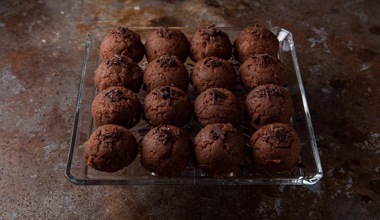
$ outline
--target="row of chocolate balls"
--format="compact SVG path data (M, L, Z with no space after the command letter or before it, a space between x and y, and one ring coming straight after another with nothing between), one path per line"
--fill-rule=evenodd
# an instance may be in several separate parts
M143 116L147 123L153 126L157 126L163 124L167 124L182 127L190 121L193 111L195 120L203 127L209 124L216 123L231 123L234 127L239 128L242 118L242 108L237 98L231 91L221 88L212 88L208 89L198 96L194 103L194 109L191 101L185 92L175 87L167 86L154 88L146 97L144 103ZM98 93L92 104L92 112L95 125L100 126L106 124L115 124L130 128L134 127L141 120L142 106L138 96L130 90L122 87L111 87ZM260 85L250 92L247 97L245 104L245 108L253 123L257 123L260 126L272 123L282 123L289 124L293 111L293 107L291 97L288 91L279 86L271 85Z
M144 46L141 40L140 35L127 28L120 27L108 33L101 43L100 50L100 55L103 61L109 59L115 54L128 56L136 62L139 62L144 58L144 52L149 63L158 57L168 54L175 55L183 62L185 62L189 53L192 60L196 62L206 57L219 57L228 60L232 54L232 47L228 34L217 28L213 25L203 28L199 30L194 34L189 42L185 35L181 31L177 29L166 27L162 27L156 30L149 35ZM257 24L255 26L247 28L241 32L234 42L235 52L235 58L242 63L251 56L257 54L267 54L276 56L279 48L279 42L277 38L271 31Z
M148 64L144 71L131 59L125 56L114 55L111 59L105 60L101 63L95 72L95 86L101 91L109 87L116 86L121 86L130 89L135 93L139 93L142 83L144 89L148 92L152 91L155 87L170 85L178 88L186 92L188 90L189 78L195 92L200 93L204 91L209 87L224 88L234 91L237 85L236 71L230 63L222 58L212 57L205 58L196 63L189 77L186 66L174 55L164 55L156 59ZM259 85L266 84L284 85L286 78L286 73L284 65L276 57L266 54L253 55L240 66L240 81L245 88L250 91Z
M238 167L245 155L245 143L243 138L239 131L230 124L217 123L208 125L199 132L193 142L182 129L169 125L163 125L156 127L148 132L144 137L141 143L141 163L148 171L160 176L173 176L184 171L191 158L194 166L201 169L208 174L218 177L238 172ZM254 133L250 142L250 152L248 156L253 164L257 167L266 171L279 173L290 172L295 168L299 160L301 146L299 138L296 132L290 127L284 124L278 123L264 126ZM88 141L84 145L84 155L88 165L99 171L111 172L115 172L131 164L135 159L138 153L138 144L134 136L127 128L116 125L109 124L101 126L93 133ZM275 151L271 148L275 146Z

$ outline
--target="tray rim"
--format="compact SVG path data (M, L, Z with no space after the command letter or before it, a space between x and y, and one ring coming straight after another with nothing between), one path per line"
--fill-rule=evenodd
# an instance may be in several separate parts
M116 26L96 26L96 27L89 29L86 34L85 49L82 66L81 77L78 89L78 93L72 130L71 139L67 162L65 172L65 177L75 185L314 185L321 180L323 176L323 172L315 136L310 113L304 88L301 74L295 49L292 33L285 29L280 27L271 27L271 29L278 29L286 32L290 42L291 42L289 50L290 50L297 78L299 88L301 95L304 110L310 138L310 142L316 167L316 173L312 178L306 179L302 178L296 179L283 178L269 179L216 179L212 178L192 179L179 178L179 177L168 178L164 181L161 182L159 179L155 179L155 182L147 180L143 181L143 183L136 184L132 181L124 180L84 179L79 179L71 174L71 168L76 140L81 103L89 53L90 45L92 36L91 31L98 29L107 29L116 28ZM217 27L223 30L242 30L246 27ZM127 27L131 29L150 30L150 29L154 30L160 27ZM173 27L171 28L196 30L201 27ZM253 182L253 180L260 180L257 182ZM239 182L239 184L235 184L235 182ZM216 184L215 181L219 182Z

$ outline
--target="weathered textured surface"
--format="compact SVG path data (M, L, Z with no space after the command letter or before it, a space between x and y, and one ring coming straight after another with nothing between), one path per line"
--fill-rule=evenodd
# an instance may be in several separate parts
M230 219L259 217L263 218L360 219L380 218L380 182L380 130L379 103L380 35L380 3L376 1L287 1L281 4L270 1L230 1L212 0L177 3L173 1L116 1L91 1L16 0L1 2L0 13L0 167L0 219L92 219L120 218L132 219ZM129 26L205 26L215 22L217 26L248 26L257 22L284 27L293 33L324 169L325 175L321 182L311 187L295 186L201 186L197 187L161 186L122 186L78 187L65 180L64 173L82 60L86 31L93 26L119 23Z

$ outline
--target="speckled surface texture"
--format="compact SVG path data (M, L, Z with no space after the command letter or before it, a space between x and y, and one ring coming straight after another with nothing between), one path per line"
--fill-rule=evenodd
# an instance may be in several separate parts
M167 1L104 1L7 0L0 3L0 167L0 219L233 219L251 219L255 217L267 219L380 219L380 118L379 114L380 42L380 3L376 1L349 0L311 1L288 1L281 3L270 1L214 0L183 2ZM293 33L322 161L325 174L321 182L313 186L139 186L75 186L63 176L66 162L83 55L86 31L95 26L119 23L129 26L205 26L215 22L217 26L248 26L257 22L286 28Z

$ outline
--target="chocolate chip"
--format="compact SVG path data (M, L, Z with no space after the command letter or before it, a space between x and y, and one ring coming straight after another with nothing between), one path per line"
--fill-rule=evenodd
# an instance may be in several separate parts
M216 105L217 104L217 100L224 99L226 98L226 95L222 92L216 89L210 89L210 94L212 95L213 105Z
M176 97L173 93L173 91L170 86L163 86L165 87L161 87L157 88L157 94L158 98L163 99L167 101L167 105L169 105L171 101L171 99L175 99Z
M266 55L263 55L258 57L259 61L259 64L262 66L267 66L271 64L273 65L277 64L276 63L274 59L273 60L271 56L264 54Z
M255 40L262 39L264 39L269 38L272 34L272 32L267 29L266 29L261 26L257 24L256 24L253 29L251 33L253 36L254 34Z
M108 101L112 102L116 102L120 101L120 100L123 96L122 90L121 92L119 89L110 89L106 94L105 92L105 97Z
M179 131L177 131L175 132L177 133L173 134L171 129L169 127L165 126L160 126L158 130L159 134L158 140L164 144L166 144L168 141L175 142L175 136L177 136L179 135Z
M175 56L174 56L167 54L168 55L161 56L161 57L157 59L158 64L159 62L159 66L160 68L173 67L178 67L178 66L174 59L179 59Z
M219 138L223 140L225 140L225 136L223 131L217 126L214 124L212 124L213 129L212 131L216 132L213 134L213 138L215 140ZM215 133L217 136L214 135Z
M275 145L275 147L282 148L286 147L285 148L290 146L290 143L293 139L294 134L290 131L286 131L283 127L272 126L269 131L264 131L261 135L262 138L268 143Z
M209 35L213 36L219 34L221 34L221 30L220 30L216 28L215 29L215 24L212 24L212 25L205 27L199 30L201 33L201 35Z
M223 62L221 60L213 59L209 59L207 60L206 60L204 64L208 67L211 67L215 68L213 67L223 66Z
M124 36L129 37L130 35L131 30L130 30L127 28L122 27L118 27L117 29L112 31L111 33L116 34L120 34Z
M117 66L128 67L130 65L132 60L129 58L125 56L121 55L114 54L114 56L110 58L111 59L105 61L107 66Z
M170 39L171 39L171 36L173 33L172 29L171 29L167 27L161 27L158 31L159 36L163 38Z
M272 96L284 96L283 92L282 91L279 87L275 87L268 85L263 88L262 87L257 90L258 93L261 98L265 97L269 99Z

